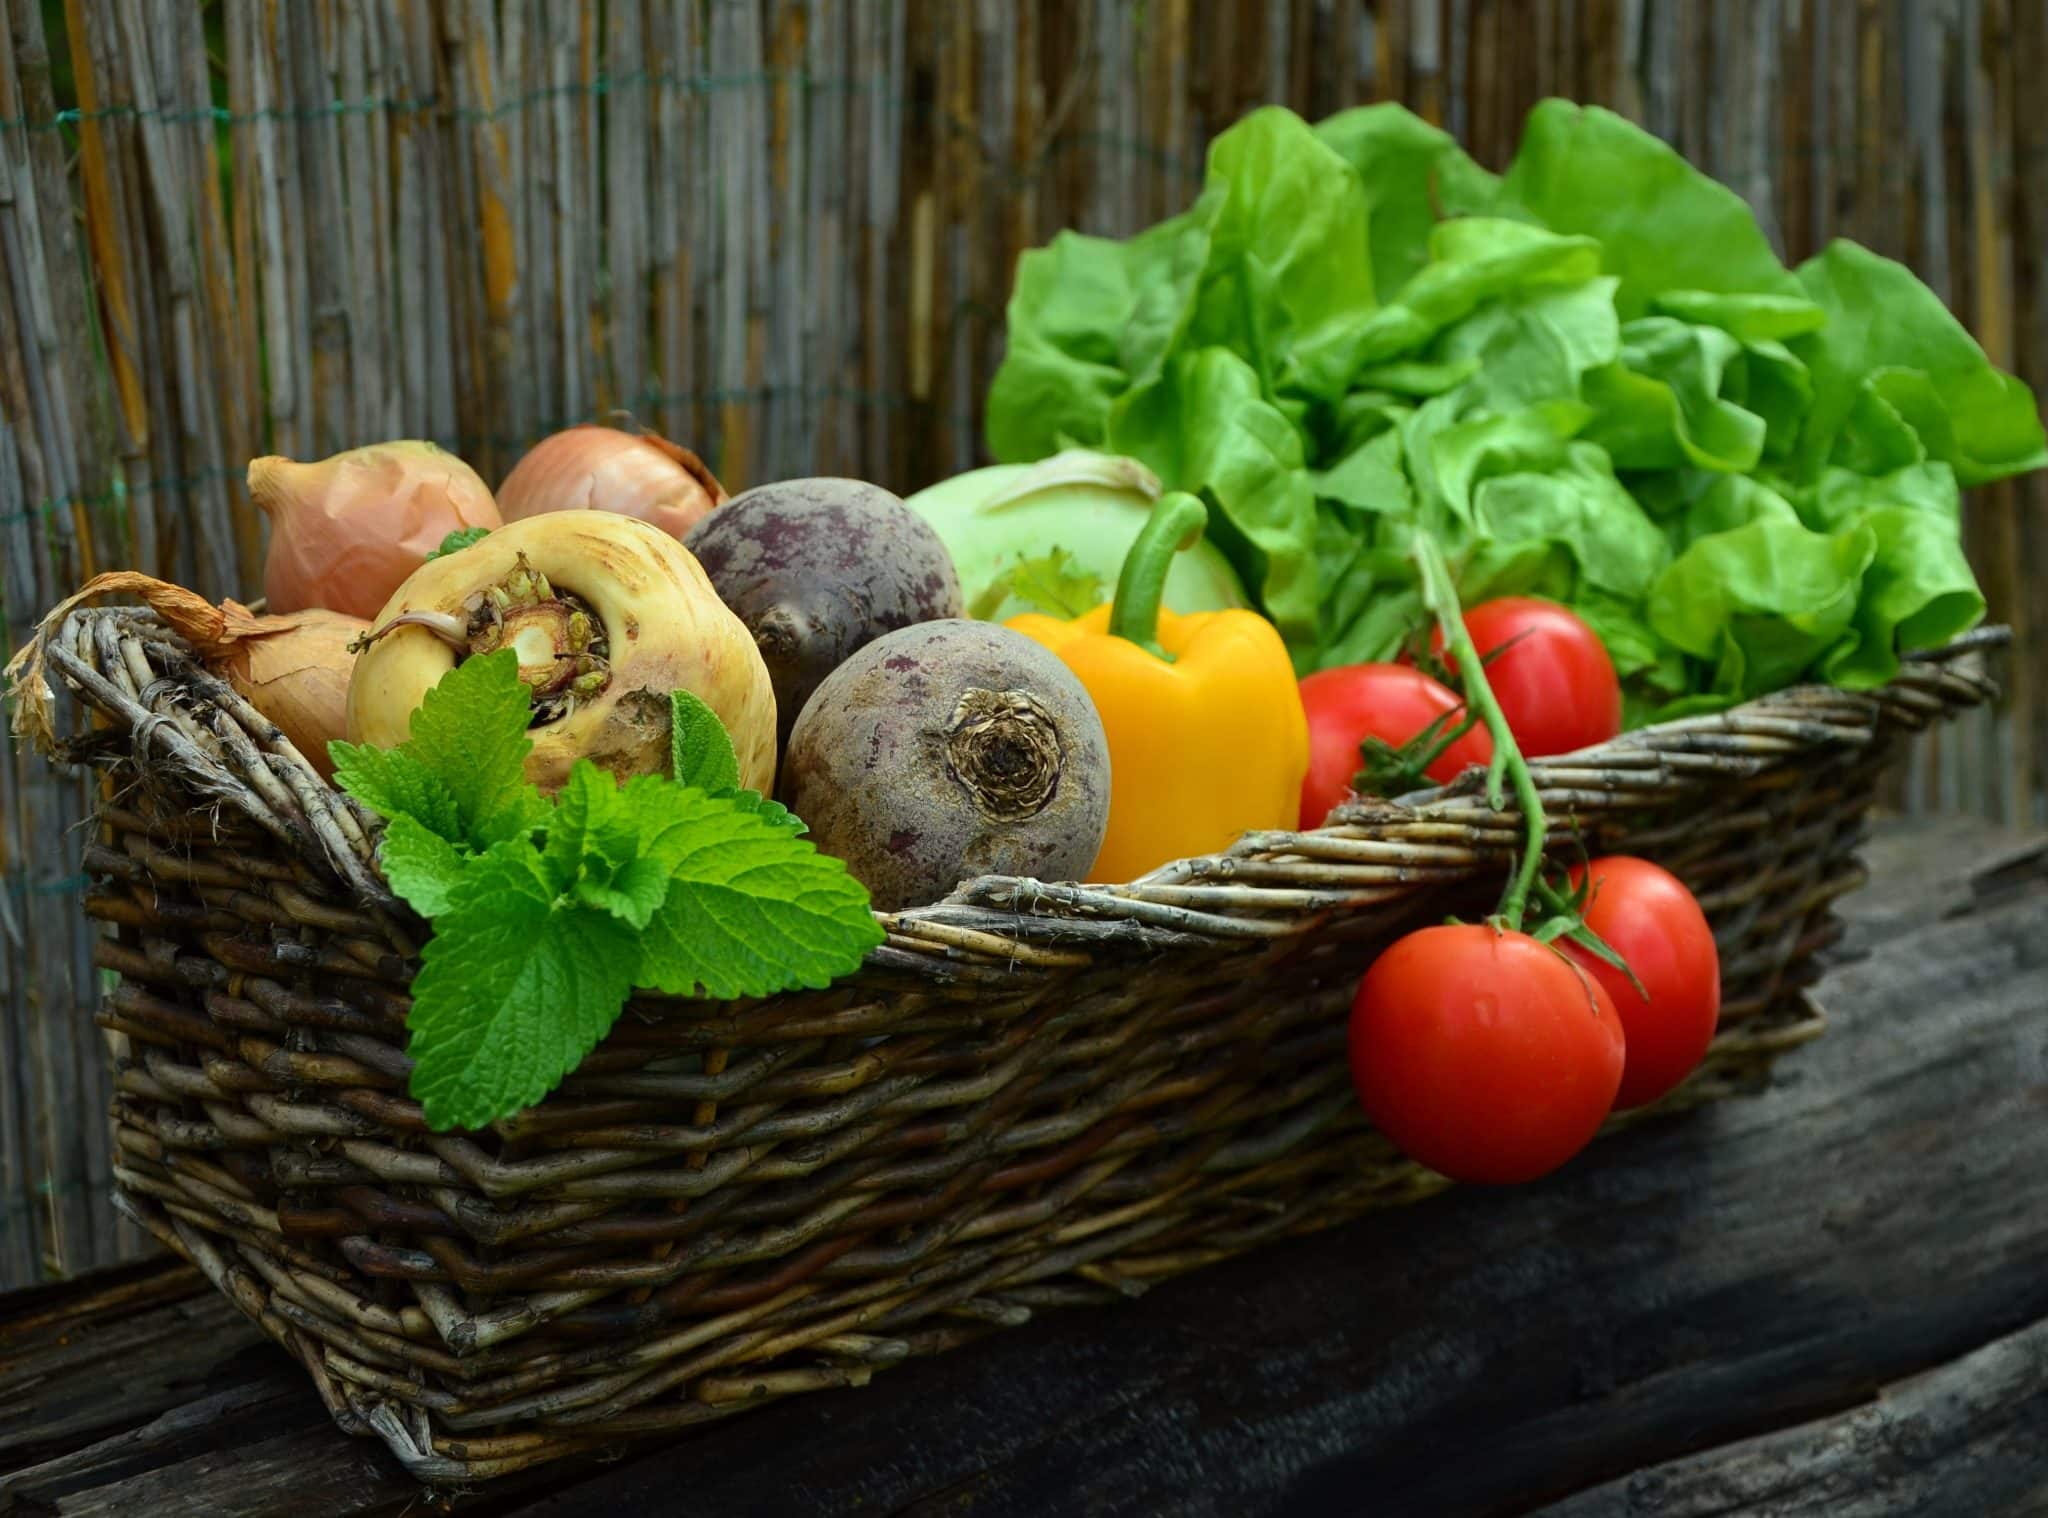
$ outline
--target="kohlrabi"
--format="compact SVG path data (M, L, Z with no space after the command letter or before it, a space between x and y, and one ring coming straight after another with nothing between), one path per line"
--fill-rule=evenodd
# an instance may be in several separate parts
M1123 559L1161 493L1158 478L1135 460L1073 449L1032 464L985 467L933 485L906 501L938 533L952 555L970 616L996 621L1025 610L1073 616L1111 598ZM1180 614L1250 606L1243 584L1220 549L1205 540L1176 559L1165 586L1164 604Z

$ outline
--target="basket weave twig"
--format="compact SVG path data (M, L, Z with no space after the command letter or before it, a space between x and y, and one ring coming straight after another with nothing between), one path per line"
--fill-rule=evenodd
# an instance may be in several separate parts
M124 1207L302 1360L342 1428L377 1435L423 1480L460 1482L718 1417L767 1398L865 1382L876 1370L1067 1303L1100 1301L1266 1242L1428 1195L1445 1182L1399 1157L1356 1113L1345 1058L1345 1010L1359 974L1391 936L1452 911L1484 912L1520 836L1517 814L1491 810L1475 776L1425 796L1355 806L1322 832L1259 835L1119 888L980 878L938 905L883 917L888 937L860 973L825 991L736 1004L637 998L615 1031L547 1101L482 1133L432 1134L405 1090L407 986L423 931L375 874L376 821L323 783L290 744L146 611L75 610L45 640L46 665L98 714L57 751L109 773L85 910L111 927L98 961L116 975L98 1018L117 1035L116 1172ZM1731 1095L1822 1025L1801 991L1836 929L1830 905L1863 878L1854 854L1878 777L1902 736L1993 693L1975 655L1997 631L1909 661L1895 684L1870 695L1804 687L1531 766L1559 838L1651 856L1687 880L1714 922L1725 975L1722 1029L1704 1065L1663 1107Z

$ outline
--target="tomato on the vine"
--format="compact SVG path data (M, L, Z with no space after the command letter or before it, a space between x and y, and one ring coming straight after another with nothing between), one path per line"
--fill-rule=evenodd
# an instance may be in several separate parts
M1514 1183L1536 1179L1566 1162L1591 1140L1612 1108L1625 1060L1623 1028L1606 990L1554 951L1526 933L1460 925L1424 928L1404 936L1380 955L1360 983L1350 1021L1350 1061L1359 1100L1374 1124L1410 1158L1459 1182Z
M1309 725L1310 763L1302 788L1299 825L1304 831L1320 826L1330 811L1351 795L1353 782L1363 764L1361 744L1374 736L1397 750L1445 714L1460 721L1462 702L1447 687L1418 670L1405 665L1368 663L1321 670L1300 680L1300 692ZM1493 742L1484 728L1476 726L1455 741L1425 769L1429 779L1446 784L1470 765L1484 765L1492 758Z
M1484 663L1486 679L1525 758L1568 753L1609 740L1621 731L1623 712L1619 682L1610 656L1594 630L1567 607L1532 597L1505 597L1486 602L1465 613L1464 622ZM1452 669L1440 628L1433 634L1432 648Z
M1698 1065L1715 1035L1720 1005L1720 974L1717 947L1709 923L1695 898L1675 876L1647 860L1626 856L1608 856L1571 870L1574 889L1590 874L1593 886L1581 916L1587 927L1628 964L1643 988L1639 992L1626 975L1575 944L1561 944L1603 986L1617 1011L1626 1036L1626 1062L1616 1106L1640 1106L1666 1094Z

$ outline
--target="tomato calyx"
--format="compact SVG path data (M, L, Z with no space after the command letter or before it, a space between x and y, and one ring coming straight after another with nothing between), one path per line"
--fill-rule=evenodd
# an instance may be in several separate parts
M1584 913L1594 888L1588 875L1573 887L1567 874L1563 891L1540 875L1534 886L1535 897L1548 913L1536 928L1528 930L1537 940L1554 949L1559 939L1575 944L1625 976L1637 994L1648 1001L1648 992L1634 970L1623 957L1588 925Z
M1426 771L1454 745L1481 723L1468 704L1444 712L1398 747L1375 735L1367 735L1360 743L1362 765L1351 785L1356 794L1393 797L1432 787L1436 784Z
M1494 934L1521 933L1537 941L1570 966L1591 992L1583 965L1557 947L1560 941L1573 943L1624 975L1637 994L1648 1001L1649 992L1628 962L1590 927L1583 914L1593 888L1588 878L1573 887L1567 874L1562 890L1540 875L1532 888L1535 901L1544 908L1544 915L1534 922L1512 923L1498 910L1481 921ZM1443 926L1469 926L1464 920L1452 914L1443 920Z
M1396 662L1408 664L1462 696L1463 686L1447 651L1438 647L1439 628L1433 620L1411 630L1404 639L1396 656ZM1481 654L1479 661L1482 667L1490 667L1529 636L1526 632L1516 634Z

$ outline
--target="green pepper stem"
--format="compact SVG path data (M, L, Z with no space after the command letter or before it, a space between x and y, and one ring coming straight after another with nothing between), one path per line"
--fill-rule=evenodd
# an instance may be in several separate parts
M1157 502L1124 559L1117 584L1108 632L1138 645L1157 658L1172 659L1157 642L1157 628L1165 582L1177 554L1196 545L1209 521L1206 506L1187 492L1171 492Z
M1493 740L1493 754L1487 769L1488 802L1497 809L1503 805L1501 778L1504 772L1510 777L1524 819L1525 839L1521 859L1497 914L1509 930L1520 930L1529 896L1539 874L1548 829L1547 820L1536 785L1488 682L1482 661L1465 624L1452 577L1438 545L1426 533L1417 533L1410 550L1421 572L1423 599L1443 631L1447 650L1461 680L1468 707L1479 716Z

